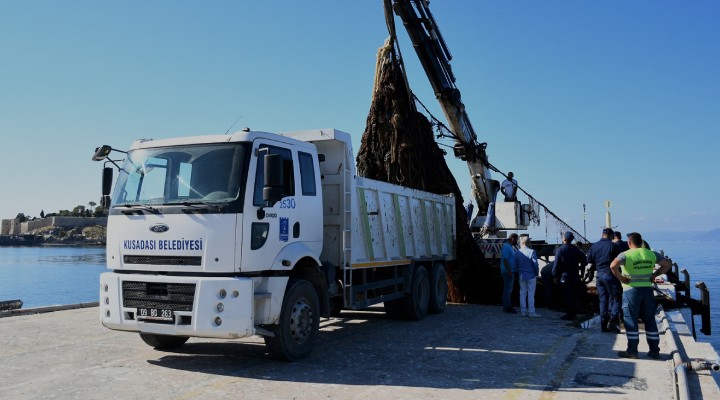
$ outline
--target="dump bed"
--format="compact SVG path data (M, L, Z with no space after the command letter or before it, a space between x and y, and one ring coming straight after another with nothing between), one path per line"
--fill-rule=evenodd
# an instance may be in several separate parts
M449 195L439 195L383 182L360 177L355 177L355 197L352 203L351 244L350 264L352 268L370 267L405 263L415 259L444 257L449 260L454 258L455 228L455 198Z
M440 195L356 176L350 134L333 129L322 129L283 133L283 135L314 144L321 158L320 167L323 202L323 247L321 257L322 264L356 268L409 264L413 259L432 258L454 259L455 229L455 198L449 195Z

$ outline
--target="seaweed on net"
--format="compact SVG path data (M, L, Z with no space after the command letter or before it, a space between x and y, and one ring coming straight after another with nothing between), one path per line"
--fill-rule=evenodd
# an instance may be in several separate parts
M448 265L449 300L453 302L487 303L498 301L501 290L499 273L487 263L477 247L467 223L461 191L444 158L445 153L434 140L432 125L423 114L417 111L413 97L394 48L392 39L388 39L378 52L375 80L370 108L360 147L356 160L358 175L373 179L439 194L453 194L456 202L456 260Z

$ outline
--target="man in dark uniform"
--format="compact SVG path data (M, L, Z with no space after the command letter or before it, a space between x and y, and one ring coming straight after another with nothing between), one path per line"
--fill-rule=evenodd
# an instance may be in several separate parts
M615 231L613 235L614 235L613 243L614 243L619 247L619 251L622 252L629 250L629 248L628 243L622 240L622 236L620 231Z
M590 249L587 256L587 262L591 265L586 276L585 281L591 281L594 271L597 271L596 282L601 320L601 331L606 332L619 333L620 330L618 326L620 313L622 291L620 282L612 273L610 269L610 264L620 253L619 246L610 240L614 237L612 228L604 228L602 232L601 240L593 244Z
M572 232L568 231L563 234L563 245L557 248L554 255L553 278L556 284L559 284L564 294L565 302L566 314L561 317L562 320L575 320L577 311L577 306L576 291L585 267L587 263L586 256L578 247L572 244L574 237Z

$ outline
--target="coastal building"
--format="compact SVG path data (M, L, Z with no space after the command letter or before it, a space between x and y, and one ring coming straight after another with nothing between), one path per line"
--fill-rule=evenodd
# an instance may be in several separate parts
M66 229L99 225L104 227L107 223L107 217L76 217L54 216L51 217L22 222L18 218L12 219L2 219L0 225L0 234L5 235L18 235L27 234L41 228L50 227L56 227Z

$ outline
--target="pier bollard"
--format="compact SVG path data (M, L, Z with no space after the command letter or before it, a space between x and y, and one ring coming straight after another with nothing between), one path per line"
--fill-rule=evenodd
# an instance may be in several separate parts
M701 294L700 301L702 305L701 317L702 323L700 331L706 335L711 335L710 305L710 294L708 289L705 283L701 281L701 282L696 283L695 287L699 289Z
M682 269L680 272L684 275L685 295L687 297L691 297L690 288L691 288L690 283L690 277L689 273L686 269Z

